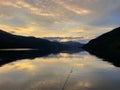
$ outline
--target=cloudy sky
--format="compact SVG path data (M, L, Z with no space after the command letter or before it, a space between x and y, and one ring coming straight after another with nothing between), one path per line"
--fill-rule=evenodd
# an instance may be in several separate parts
M27 35L39 37L77 37L92 38L101 34L108 31L112 30L112 29L120 26L120 0L0 0L0 29L13 33L23 35Z

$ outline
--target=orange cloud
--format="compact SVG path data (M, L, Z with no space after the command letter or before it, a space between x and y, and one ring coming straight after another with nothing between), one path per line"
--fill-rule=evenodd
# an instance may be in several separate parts
M61 1L57 2L59 1L56 1L54 2L62 6L68 10L73 12L77 14L83 15L91 13L89 12L91 11L83 8L77 8L67 4L65 2Z
M73 33L82 33L86 31L82 29L73 29L75 30L70 30L72 34Z
M0 3L0 5L5 6L10 6L18 8L21 8L19 6L14 3L10 0L1 0Z
M11 0L1 0L0 3L1 6L11 6L17 8L25 8L29 10L30 10L30 12L35 14L38 15L45 16L49 16L53 17L56 16L52 13L45 12L43 9L33 6L25 1L23 0L15 0L14 2Z
M0 25L0 29L4 30L10 33L14 33L19 35L23 35L27 36L31 35L34 30L36 30L36 27L32 26L24 27L13 27L5 25Z
M5 25L0 25L0 29L4 30L8 32L9 32L13 31L12 27Z
M16 4L31 11L31 13L33 13L37 15L46 16L53 16L54 18L55 15L51 13L43 12L45 11L41 9L31 5L31 4L28 3L22 0L17 0Z

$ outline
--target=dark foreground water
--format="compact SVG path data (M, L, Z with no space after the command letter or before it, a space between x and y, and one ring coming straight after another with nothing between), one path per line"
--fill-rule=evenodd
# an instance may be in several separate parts
M40 57L33 59L24 59L16 61L1 65L0 70L0 90L120 90L120 68L113 66L111 63L103 61L100 59L87 53L88 52L79 52L81 53L73 54L61 53L57 55L55 55L51 54L45 57Z

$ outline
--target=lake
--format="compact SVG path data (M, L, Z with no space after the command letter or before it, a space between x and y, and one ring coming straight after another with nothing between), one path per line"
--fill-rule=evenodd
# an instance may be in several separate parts
M23 53L23 57L24 58L20 58L21 56L17 57L15 58L16 55L13 57L18 61L13 61L1 64L0 71L0 90L119 90L120 88L120 68L115 66L108 62L101 60L103 59L98 58L95 56L91 55L87 52L85 51L81 51L83 52L73 53L64 53L64 52L57 54L51 54L41 57L37 57L37 56L33 58L27 59L28 57L25 58ZM12 57L7 57L7 55L2 55L3 57L1 58L10 58ZM17 60L16 58L17 58L19 59ZM1 59L0 59L1 61L3 60Z

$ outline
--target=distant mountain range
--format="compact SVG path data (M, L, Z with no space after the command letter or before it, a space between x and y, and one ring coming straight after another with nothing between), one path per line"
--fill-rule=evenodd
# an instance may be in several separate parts
M38 49L42 52L59 52L69 50L73 50L73 48L75 49L79 50L80 48L81 46L82 48L82 44L81 44L77 42L60 42L50 41L46 39L39 38L33 37L28 37L16 35L11 34L2 30L0 30L0 49L17 49L15 48L22 49L26 48L29 49ZM72 49L71 46L73 47Z
M65 42L70 41L79 42L84 44L88 42L90 39L86 39L83 37L43 37L43 39L46 39L52 41Z
M111 62L115 62L113 63L118 65L117 66L119 65L120 67L120 55L119 57L120 53L120 27L118 28L117 28L111 31L100 36L95 39L91 40L90 42L83 46L84 49L90 52L90 53L102 58L104 58L104 59L109 61Z

